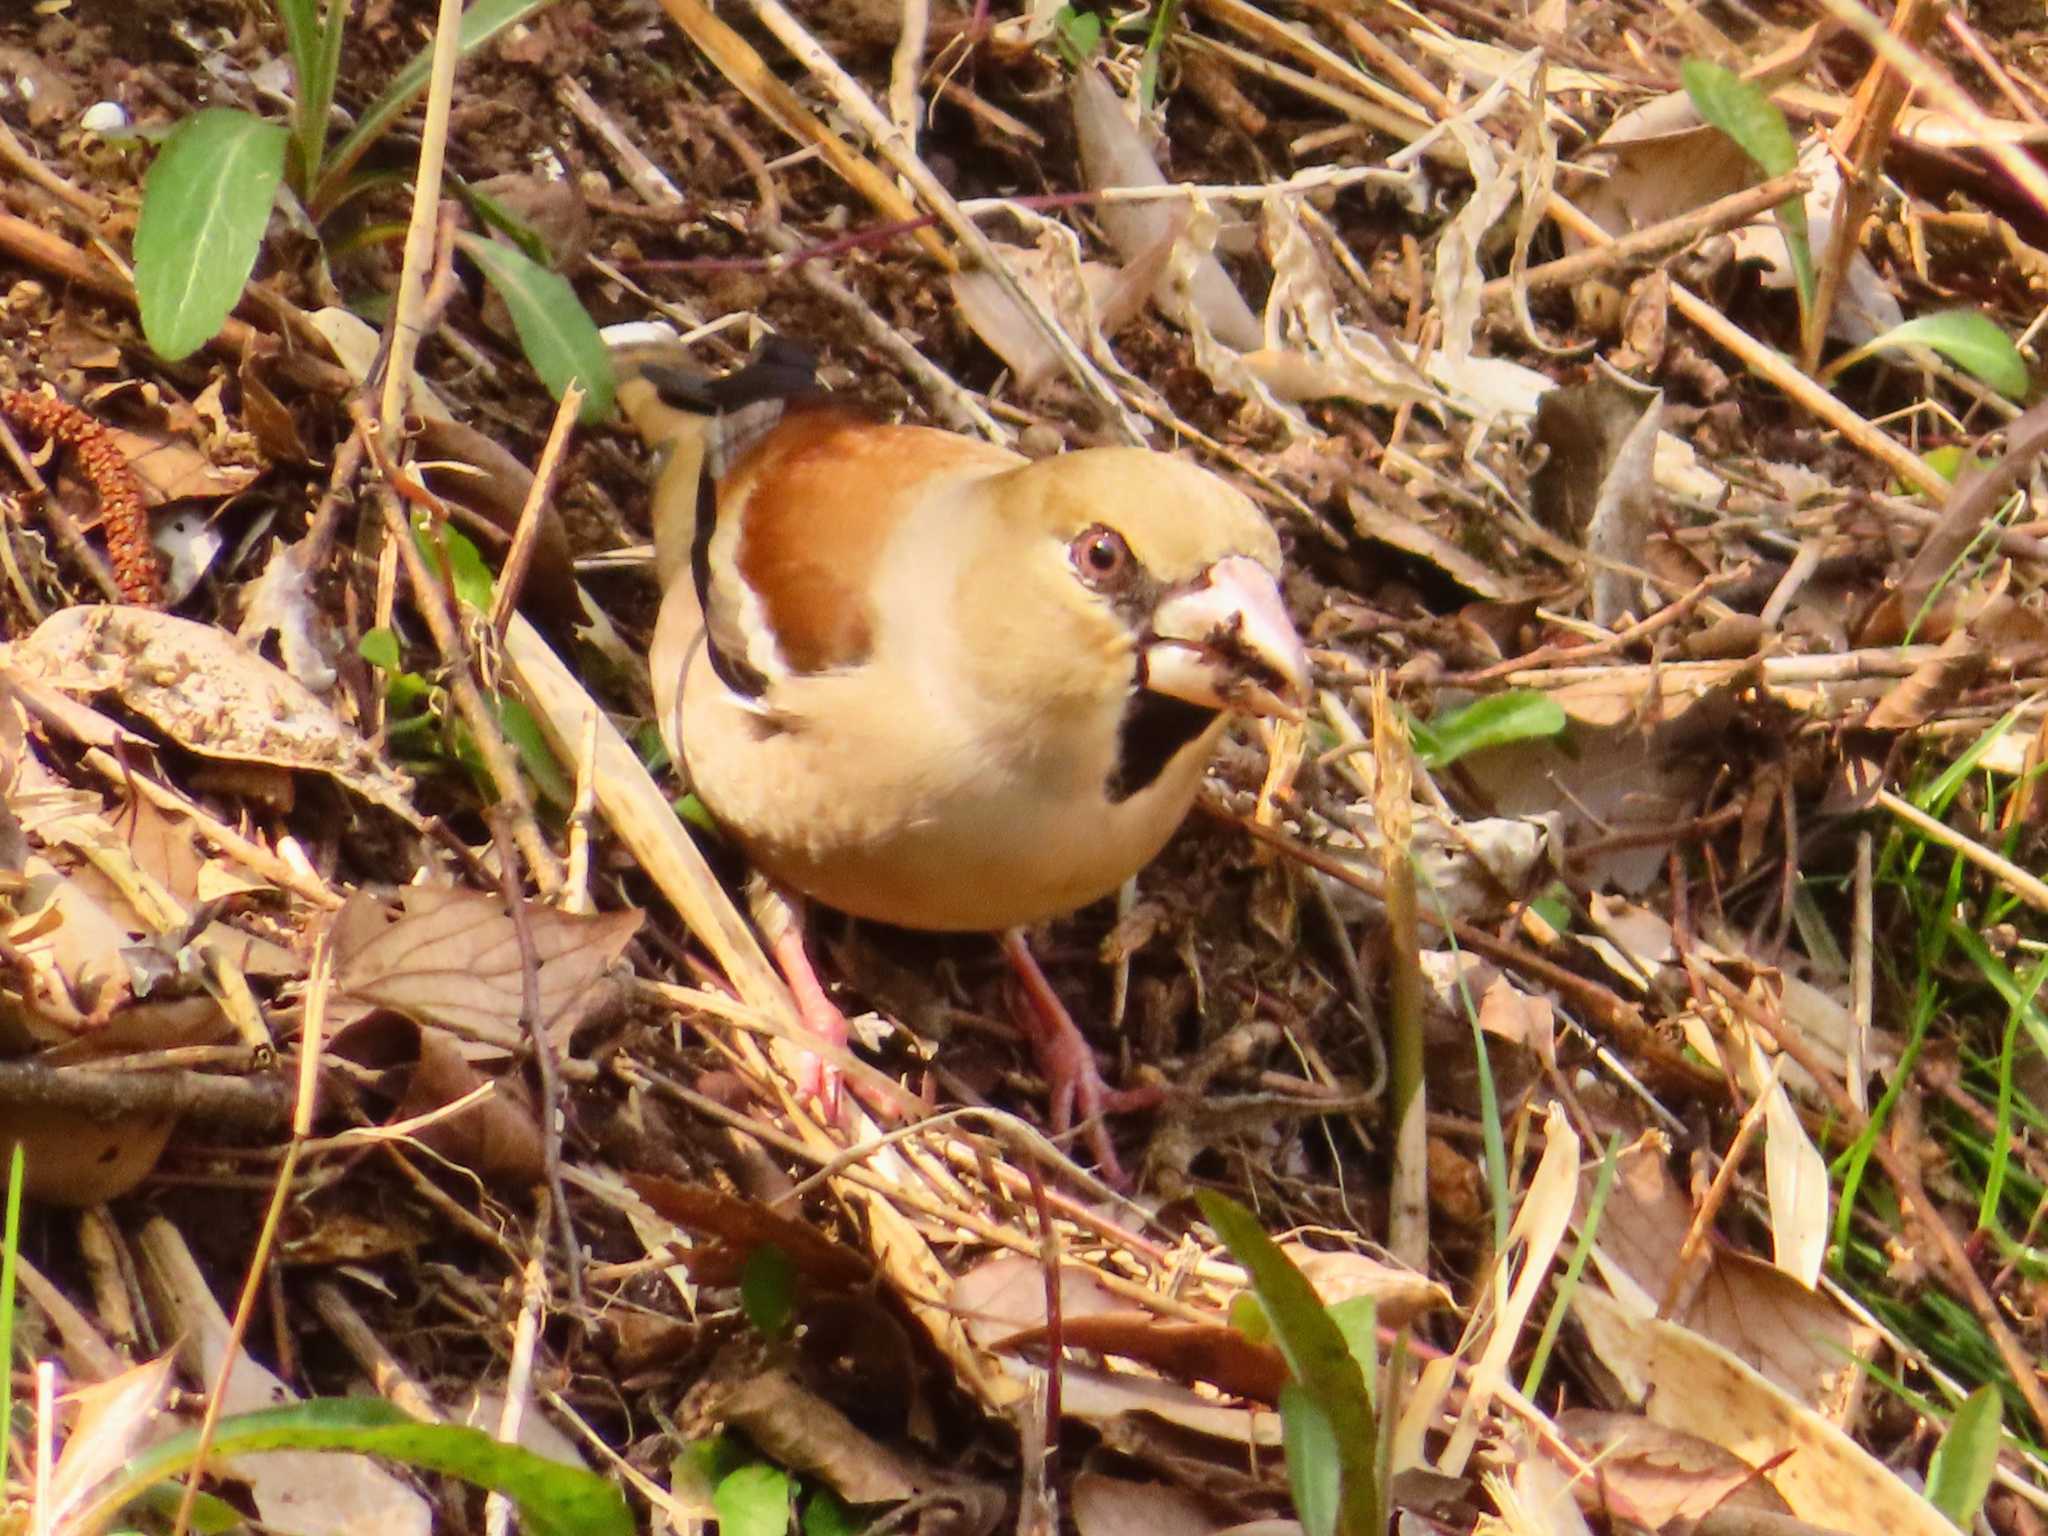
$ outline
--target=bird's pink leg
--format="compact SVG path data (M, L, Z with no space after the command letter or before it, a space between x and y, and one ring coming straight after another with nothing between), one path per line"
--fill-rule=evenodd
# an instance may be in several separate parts
M802 1026L825 1045L844 1049L851 1034L847 1018L827 994L810 959L805 938L806 908L802 898L764 879L756 879L749 892L751 910L772 959L790 989ZM795 1068L797 1091L819 1103L829 1120L838 1121L843 1080L839 1071L816 1055L805 1053ZM857 1077L852 1084L856 1097L885 1122L900 1123L916 1111L919 1101L906 1091L883 1091Z
M1095 1054L1036 961L1021 929L1010 929L1001 936L1002 950L1024 991L1027 1007L1018 1013L1019 1024L1029 1033L1040 1065L1051 1090L1049 1112L1052 1129L1059 1134L1069 1128L1078 1109L1100 1172L1113 1183L1124 1184L1127 1179L1116 1157L1103 1117L1109 1112L1149 1107L1161 1101L1158 1090L1110 1091L1102 1081Z
M843 1048L849 1039L849 1021L827 994L808 955L805 939L805 912L802 900L763 880L749 892L754 919L767 941L770 956L789 986L802 1026L826 1045ZM796 1068L799 1092L820 1102L830 1119L838 1118L841 1083L840 1074L816 1056L806 1053Z

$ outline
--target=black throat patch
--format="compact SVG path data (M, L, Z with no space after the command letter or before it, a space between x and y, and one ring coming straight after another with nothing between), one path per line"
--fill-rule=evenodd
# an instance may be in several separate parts
M1154 784L1177 753L1200 736L1217 718L1215 710L1140 686L1132 694L1120 723L1117 760L1104 788L1111 804L1121 803Z

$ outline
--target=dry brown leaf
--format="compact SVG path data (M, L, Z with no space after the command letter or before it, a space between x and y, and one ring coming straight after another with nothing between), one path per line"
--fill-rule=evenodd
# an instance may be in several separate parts
M1756 169L1740 146L1718 129L1700 124L1684 93L1674 93L1617 118L1595 149L1583 158L1585 167L1605 173L1575 197L1578 207L1615 238L1671 220L1753 184Z
M399 912L392 913L366 894L358 893L334 917L335 999L367 1008L389 1008L421 1024L442 1026L473 1040L510 1050L522 1047L523 970L517 928L498 896L447 887L409 887L399 894ZM583 1001L617 959L643 920L637 909L580 917L528 902L527 918L537 959L540 1025L550 1031L581 1021Z
M74 1413L52 1473L45 1500L39 1501L37 1513L55 1531L66 1530L66 1516L93 1493L100 1484L124 1468L162 1410L170 1382L173 1359L168 1355L132 1367L108 1380L65 1393L63 1404Z
M416 1059L392 1118L402 1121L428 1116L489 1083L490 1096L454 1115L434 1119L413 1129L410 1136L458 1166L469 1168L493 1183L531 1185L546 1178L545 1146L539 1113L524 1082L515 1075L489 1076L468 1061L456 1039L440 1030L419 1029Z
M741 1431L770 1461L831 1486L845 1502L858 1505L898 1503L942 1480L860 1430L833 1405L807 1388L789 1371L748 1358L730 1358L705 1390L705 1407L710 1417Z
M260 465L216 464L204 449L188 437L172 431L109 426L108 433L139 479L148 505L153 507L180 500L220 500L248 489L265 471Z
M1062 1346L1115 1356L1147 1365L1176 1380L1205 1382L1232 1395L1275 1404L1289 1377L1285 1360L1276 1347L1256 1342L1226 1322L1200 1323L1162 1320L1152 1312L1135 1309L1062 1320ZM1001 1354L1036 1349L1048 1341L1049 1329L1040 1325L993 1341L991 1347Z
M1936 652L1881 697L1862 723L1870 730L1902 731L1917 728L1954 704L1983 674L1991 660L1981 642L1967 630L1958 629L1948 635Z
M1374 1301L1376 1318L1381 1325L1398 1329L1433 1311L1454 1307L1454 1299L1446 1287L1402 1265L1355 1252L1315 1250L1297 1241L1282 1242L1281 1248L1296 1264L1326 1307L1362 1297Z
M223 630L154 610L130 606L85 605L59 611L10 649L12 662L30 677L77 696L112 692L178 744L204 756L324 773L411 824L410 784L311 691Z
M1030 1329L1043 1328L1047 1321L1045 1270L1036 1258L1004 1253L974 1266L955 1281L950 1299L969 1336L979 1347L993 1349L1000 1340ZM1085 1265L1063 1264L1058 1271L1061 1313L1066 1320L1115 1314L1129 1309L1128 1301L1106 1288Z
M98 1205L129 1193L153 1171L179 1118L174 1113L138 1114L109 1118L18 1103L5 1109L6 1127L0 1131L0 1166L4 1166L15 1145L23 1149L24 1193L32 1201L75 1207Z
M1162 185L1167 181L1126 116L1117 94L1092 64L1075 71L1070 94L1085 177L1091 190ZM1184 297L1167 284L1154 294L1167 316L1185 325L1192 309L1206 329L1225 345L1243 352L1263 344L1263 328L1214 254L1204 254L1194 261ZM1127 262L1138 263L1186 211L1166 201L1099 205L1096 215Z
M1538 406L1533 435L1550 450L1550 457L1530 482L1536 515L1561 536L1577 537L1587 553L1594 622L1611 626L1623 613L1642 606L1641 583L1631 568L1640 568L1656 502L1655 451L1662 414L1662 391L1643 392L1607 375L1587 383L1549 391Z
M1671 1318L1760 1372L1797 1401L1814 1407L1837 1422L1848 1422L1862 1378L1852 1361L1869 1358L1879 1343L1875 1331L1853 1319L1828 1297L1804 1288L1768 1262L1736 1253L1710 1240L1692 1272L1677 1282L1677 1303ZM1692 1222L1693 1206L1671 1177L1658 1144L1649 1140L1623 1152L1597 1235L1596 1262L1611 1289L1636 1295L1653 1308L1673 1289L1679 1252ZM1592 1172L1582 1181L1582 1198L1591 1191Z
M1556 1425L1597 1468L1595 1478L1578 1486L1580 1501L1593 1510L1607 1504L1639 1525L1658 1531L1677 1519L1694 1520L1725 1504L1789 1513L1782 1499L1750 1464L1708 1440L1654 1423L1643 1415L1572 1408L1557 1415Z
M1653 1422L1709 1440L1751 1464L1775 1463L1765 1475L1796 1517L1831 1529L1886 1532L1888 1536L1954 1536L1954 1527L1919 1494L1827 1419L1799 1402L1751 1366L1678 1323L1661 1321L1589 1286L1581 1286L1572 1305L1596 1354Z

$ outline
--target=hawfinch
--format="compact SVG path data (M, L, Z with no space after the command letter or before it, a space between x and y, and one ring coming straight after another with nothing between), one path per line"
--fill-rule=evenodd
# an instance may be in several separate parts
M655 493L657 564L665 589L650 659L659 721L674 758L702 803L770 881L860 917L927 931L999 930L1037 1017L1026 1021L1053 1091L1053 1124L1063 1131L1078 1104L1104 1173L1118 1174L1101 1115L1108 1102L1090 1050L1025 948L1020 929L1107 896L1154 857L1183 819L1230 715L1299 714L1310 682L1307 656L1281 600L1277 536L1250 500L1217 476L1175 457L1139 448L1089 448L1038 461L948 431L878 422L826 399L801 348L772 340L745 367L716 380L627 358L618 398L639 433L665 455ZM793 921L768 934L808 1025L843 1043L846 1023L817 984Z

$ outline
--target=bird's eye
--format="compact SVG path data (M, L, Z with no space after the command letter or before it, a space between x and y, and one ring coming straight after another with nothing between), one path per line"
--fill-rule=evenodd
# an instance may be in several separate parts
M1075 539L1070 547L1073 563L1085 582L1098 589L1118 586L1128 577L1134 566L1132 554L1124 538L1112 529L1098 525L1086 530Z

